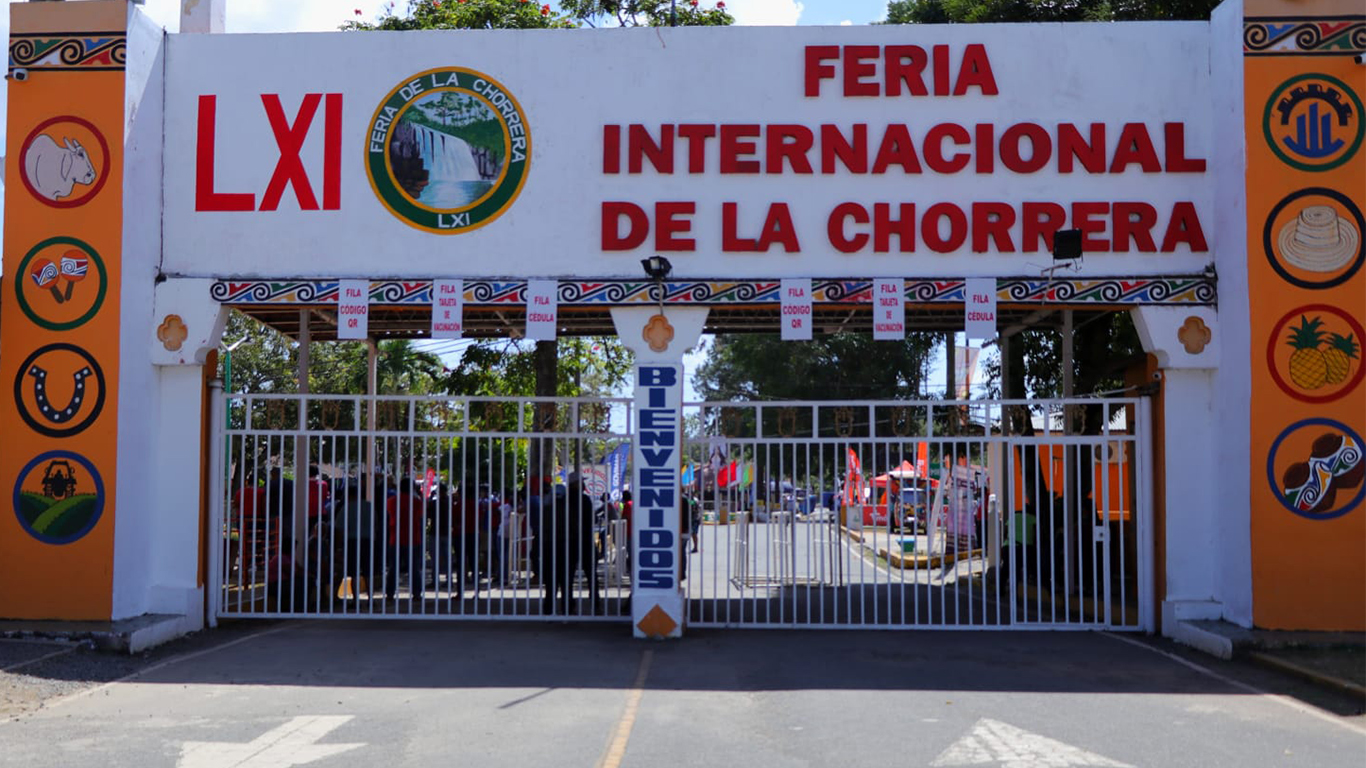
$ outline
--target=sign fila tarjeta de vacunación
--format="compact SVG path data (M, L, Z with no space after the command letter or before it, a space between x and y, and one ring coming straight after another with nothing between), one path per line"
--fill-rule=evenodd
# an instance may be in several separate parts
M416 228L444 235L476 229L494 220L513 204L527 176L531 141L522 108L504 86L479 71L451 67L425 71L395 87L382 101L371 122L365 150L366 171L376 195L391 213Z

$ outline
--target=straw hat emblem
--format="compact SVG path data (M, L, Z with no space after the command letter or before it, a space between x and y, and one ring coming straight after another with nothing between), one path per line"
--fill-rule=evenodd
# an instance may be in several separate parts
M1294 266L1308 271L1324 273L1334 271L1344 266L1357 254L1360 242L1360 234L1350 221L1340 217L1334 207L1326 205L1306 206L1295 219L1285 224L1279 232L1278 243L1280 253L1286 262Z

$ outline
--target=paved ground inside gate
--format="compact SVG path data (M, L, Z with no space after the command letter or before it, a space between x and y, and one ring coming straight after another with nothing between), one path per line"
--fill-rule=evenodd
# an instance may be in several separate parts
M59 654L14 671L60 687L41 707L0 723L0 766L175 766L203 768L315 765L324 768L371 766L820 766L1264 766L1359 766L1366 753L1366 723L1356 702L1308 689L1254 667L1216 662L1129 638L1096 633L797 631L694 630L682 643L635 642L620 625L321 621L236 625L109 684L81 684L105 678ZM54 653L50 647L9 648L7 664Z

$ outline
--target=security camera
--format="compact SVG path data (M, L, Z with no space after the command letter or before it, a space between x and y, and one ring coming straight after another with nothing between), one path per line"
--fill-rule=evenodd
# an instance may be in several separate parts
M1357 64L1366 64L1366 53L1359 52L1355 55L1354 60Z
M17 82L22 82L27 80L29 76L28 70L24 68L12 68L9 72L6 77Z

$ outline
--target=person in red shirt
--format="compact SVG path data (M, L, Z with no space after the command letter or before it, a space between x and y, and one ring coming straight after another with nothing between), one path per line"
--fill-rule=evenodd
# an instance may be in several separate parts
M331 494L328 483L321 475L319 467L315 464L310 466L309 471L307 508L310 524L316 522L327 509Z
M396 492L387 499L386 506L387 515L386 536L389 560L387 567L388 574L385 583L385 598L392 600L396 597L399 573L409 574L410 590L418 593L422 581L412 575L415 568L421 573L422 564L418 562L422 555L421 546L424 540L426 523L425 505L411 478L405 477L398 485Z
M258 517L266 508L265 489L260 486L254 473L248 473L242 486L233 496L228 524L230 529L238 533L230 554L230 562L243 571L252 571L258 562L265 562L274 551L267 552L264 528L264 517ZM245 544L247 555L244 562L238 562Z

